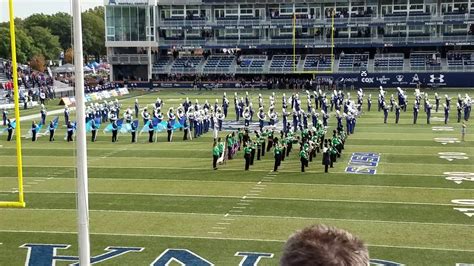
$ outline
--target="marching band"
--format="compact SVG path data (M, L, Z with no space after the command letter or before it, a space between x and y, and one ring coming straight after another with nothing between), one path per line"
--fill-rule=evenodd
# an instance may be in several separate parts
M320 90L312 92L306 91L301 95L297 92L288 97L283 93L281 97L281 114L276 111L277 96L274 91L269 97L267 109L262 96L258 94L258 110L255 115L259 123L253 123L254 110L251 97L247 91L244 96L239 97L238 93L234 92L235 121L244 120L242 127L237 131L226 122L229 107L229 101L224 91L221 102L217 98L212 105L207 99L201 106L197 98L193 103L188 97L176 107L169 106L165 116L162 111L166 103L158 97L151 107L145 106L141 109L137 98L134 102L134 109L128 107L120 117L122 105L118 100L107 102L90 104L86 109L87 121L87 131L91 133L91 141L95 143L101 123L110 123L103 131L112 133L112 142L117 142L119 133L131 133L131 143L136 143L140 133L149 132L148 142L157 142L157 133L167 130L167 142L172 142L174 133L178 130L183 131L183 141L192 140L212 130L213 142L213 168L217 170L217 164L232 159L239 150L243 150L245 162L244 170L249 170L254 163L254 157L258 161L273 149L273 156L275 160L274 171L278 171L281 164L290 154L294 144L300 144L299 155L302 173L320 152L326 173L341 155L347 136L355 133L357 119L362 113L365 95L361 88L356 93L356 100L352 99L350 93L334 90L328 99L327 93ZM403 89L397 88L397 98L392 93L387 100L385 89L380 86L378 96L378 111L383 112L383 123L388 123L388 114L395 111L395 124L399 123L401 111L406 112L408 104L408 95ZM413 124L417 123L420 109L426 113L427 124L430 124L432 111L438 112L442 100L438 93L434 93L434 107L427 94L416 89L414 94L413 109ZM455 104L458 124L462 120L469 121L472 101L467 93L462 97L459 93ZM46 122L47 111L43 103L40 108L40 123L31 122L31 141L37 141L41 127ZM73 141L75 123L70 120L70 111L67 105L64 109L64 120L67 130L67 141ZM3 124L8 132L8 141L12 140L12 135L15 124L8 117L8 112L3 110ZM331 139L326 138L329 116L332 111L338 123ZM451 98L445 94L445 101L442 105L444 112L444 123L448 124L451 107ZM58 122L50 122L44 134L50 134L50 141L54 141L54 136ZM219 137L219 131L231 130L223 143ZM371 108L371 93L366 98L368 112ZM139 117L143 122L143 128L139 130ZM302 98L306 105L302 107Z

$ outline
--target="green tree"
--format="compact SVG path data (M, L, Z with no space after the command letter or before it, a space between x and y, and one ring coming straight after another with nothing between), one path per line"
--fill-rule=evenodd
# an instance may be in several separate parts
M71 32L72 19L70 15L66 13L57 13L52 15L36 14L30 16L24 20L15 18L17 54L17 60L21 63L26 63L35 56L43 56L47 60L57 60L61 51L67 51L71 46L72 41ZM83 36L84 52L85 56L93 56L98 60L101 56L105 54L105 38L104 7L97 7L83 12ZM0 57L7 58L11 58L9 22L0 23L0 34L1 38L0 47Z
M72 27L72 17L66 13L60 12L50 16L50 23L48 28L50 29L52 34L58 36L61 46L64 51L71 47L72 39L71 35Z
M23 24L25 28L30 29L36 26L43 27L49 29L51 33L59 38L59 41L63 50L66 50L71 47L71 41L72 43L71 34L72 17L68 14L63 12L59 12L52 15L36 14L32 15L25 19Z
M51 16L40 13L42 14L34 14L30 16L25 19L24 20L22 24L27 29L31 29L32 27L39 26L47 28L49 24L50 18L50 17Z
M58 60L59 55L62 50L60 45L58 36L51 34L50 30L46 28L39 26L34 26L29 29L29 34L34 41L34 45L38 48L40 52L39 54L44 55L45 58L51 60Z
M21 63L26 63L34 54L38 54L39 50L33 45L34 42L32 38L26 34L25 30L21 28L17 28L15 31L16 35L17 60L17 61ZM11 58L10 33L9 27L9 23L2 23L0 26L0 36L2 36L2 40L0 43L0 57L5 58Z
M98 62L100 56L106 54L105 47L105 32L104 11L104 7L96 7L96 8L88 10L82 14L83 30L83 40L84 50L85 56L94 56Z

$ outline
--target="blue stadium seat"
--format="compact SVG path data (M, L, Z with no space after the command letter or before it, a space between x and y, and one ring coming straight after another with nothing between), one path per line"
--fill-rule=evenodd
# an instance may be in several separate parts
M293 69L294 65L294 59L293 55L274 55L270 64L270 71L275 72L285 72L290 71ZM296 55L296 66L298 63L300 58L299 54L297 57Z
M369 56L368 54L345 54L340 56L339 63L339 69L344 70L349 70L354 71L363 70L367 69L368 64Z
M307 55L304 62L304 71L327 71L331 70L331 55Z
M207 72L228 71L232 65L234 61L235 57L234 56L224 55L212 55L207 61L204 66L203 71Z
M388 71L388 70L392 71L396 70L399 71L403 70L404 64L404 55L402 54L376 54L374 58L374 69L378 71Z

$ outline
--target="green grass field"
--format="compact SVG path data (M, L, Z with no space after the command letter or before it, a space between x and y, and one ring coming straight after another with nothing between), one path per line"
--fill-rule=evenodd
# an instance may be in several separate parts
M461 172L474 173L474 139L470 133L474 128L468 123L467 141L443 144L438 142L434 138L461 138L460 127L453 111L448 126L453 127L454 131L432 131L433 126L445 126L443 122L433 121L431 125L426 124L425 114L421 112L417 125L412 125L412 108L401 114L401 124L394 125L394 113L389 113L389 124L383 124L383 113L376 110L376 91L372 91L373 106L370 113L366 112L358 119L355 134L350 136L346 142L344 153L329 174L325 174L319 154L304 174L299 171L300 164L296 150L281 165L279 172L272 173L273 158L267 155L247 172L243 172L244 162L242 152L215 171L212 170L212 133L188 142L182 142L182 132L175 132L175 142L166 143L166 133L160 133L157 143L149 144L145 135L140 136L138 144L131 144L129 135L120 135L118 143L111 143L111 137L101 132L96 143L88 143L90 220L92 255L102 254L107 246L144 247L144 251L128 253L101 263L99 265L149 265L167 248L188 249L217 265L238 265L242 259L236 252L261 252L274 254L273 258L262 258L258 265L278 265L283 243L296 230L315 223L322 223L346 229L362 238L368 244L371 258L393 261L408 265L455 265L460 262L474 264L474 219L454 208L471 208L467 213L474 213L473 206L451 202L457 199L474 200L474 178L466 178L459 184L447 179L447 172ZM34 143L23 138L23 156L27 207L23 209L0 209L0 265L25 265L28 249L19 247L26 243L69 244L71 248L58 250L59 255L77 255L75 153L74 144L63 141L65 130L60 124L55 143L49 143L46 136ZM0 141L0 200L17 200L15 142L7 142L4 133ZM222 91L205 92L187 91L165 91L138 96L141 105L153 103L157 96L165 100L165 108L178 105L188 96L191 100L198 99L201 104L207 99L213 104L215 98L221 99ZM347 174L345 170L353 152L372 152L382 154L376 175ZM440 152L461 152L468 158L449 160L440 158ZM269 92L252 91L254 106L258 93L264 94L267 102ZM133 106L134 98L123 99L123 107ZM30 122L22 122L22 129L26 135ZM458 91L439 91L443 95L447 92L454 98ZM337 120L332 116L330 120L331 132ZM432 116L443 118L442 110ZM234 111L232 103L229 112L233 118ZM281 102L279 96L276 103L279 110ZM409 91L410 104L414 96ZM231 103L233 92L228 93ZM65 261L55 265L68 265Z

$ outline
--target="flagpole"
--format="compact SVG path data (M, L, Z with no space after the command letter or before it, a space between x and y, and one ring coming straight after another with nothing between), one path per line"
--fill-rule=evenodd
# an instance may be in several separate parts
M82 266L90 266L90 251L89 228L88 199L88 182L87 159L85 112L84 87L83 56L81 8L81 0L73 0L72 5L73 11L74 47L75 82L76 114L76 139L77 159L76 157L77 175L77 191L78 233L79 255L79 264Z

